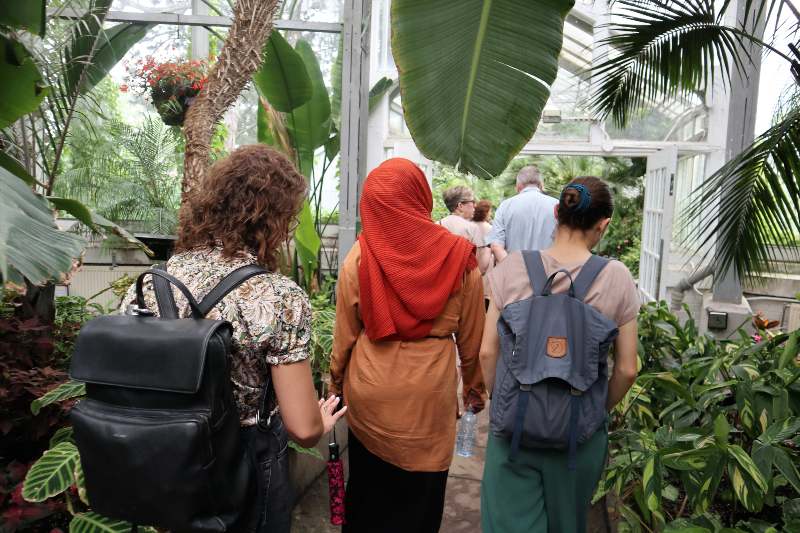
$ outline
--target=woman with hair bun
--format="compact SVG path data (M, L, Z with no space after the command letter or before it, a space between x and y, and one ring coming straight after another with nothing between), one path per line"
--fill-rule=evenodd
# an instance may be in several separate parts
M489 434L481 495L483 533L546 532L585 532L589 504L605 465L608 442L607 425L603 425L583 443L578 445L574 457L565 449L522 448L510 459L511 444L505 437ZM578 177L563 189L555 210L557 225L553 246L540 252L546 276L565 269L575 279L592 255L592 251L607 230L613 211L613 201L608 186L597 177ZM634 382L637 374L637 318L639 307L638 290L628 269L619 261L610 261L590 285L583 302L593 307L617 325L619 333L614 343L614 366L608 383L607 410L611 410L623 398ZM491 301L480 352L481 363L487 385L494 384L500 348L498 321L505 306L529 298L542 287L533 287L521 252L514 252L494 268L488 279ZM570 283L564 275L555 277L551 293L567 292Z

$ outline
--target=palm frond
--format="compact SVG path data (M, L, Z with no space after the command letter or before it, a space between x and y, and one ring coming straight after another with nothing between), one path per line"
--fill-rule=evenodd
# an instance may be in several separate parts
M615 4L622 8L623 21L611 25L612 35L603 42L612 48L612 54L591 70L592 75L601 79L590 100L594 112L601 118L611 117L617 126L624 127L635 113L657 103L679 98L688 98L707 89L713 81L714 72L719 69L728 80L734 68L741 73L747 63L760 58L749 56L761 46L770 47L755 37L740 29L722 24L722 9L716 9L714 0L618 0Z
M756 139L754 144L730 161L693 193L688 206L680 221L686 235L682 244L696 250L705 250L700 254L704 261L714 266L718 275L733 269L742 279L777 266L780 261L799 256L797 244L800 233L800 108L795 107L778 123ZM716 241L716 247L709 246Z

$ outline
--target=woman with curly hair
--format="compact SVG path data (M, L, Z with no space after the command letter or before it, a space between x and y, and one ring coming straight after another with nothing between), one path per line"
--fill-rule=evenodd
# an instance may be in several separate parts
M176 253L168 261L166 269L186 286L200 300L228 274L245 265L256 264L268 270L267 274L252 277L230 293L208 314L208 318L227 320L233 325L231 375L244 441L259 461L252 503L240 519L241 531L288 532L291 524L291 498L288 481L287 436L302 446L314 446L344 412L332 413L339 399L318 402L314 387L309 359L309 342L311 334L311 309L307 295L292 281L276 271L279 247L287 240L306 193L306 182L285 156L263 145L252 145L239 148L212 166L201 183L187 194L181 209ZM173 290L180 317L190 316L188 302L178 291ZM149 279L145 284L145 300L149 309L158 311L152 284ZM268 412L259 412L264 386L270 378L275 392L266 399ZM135 299L132 287L123 303L127 304Z

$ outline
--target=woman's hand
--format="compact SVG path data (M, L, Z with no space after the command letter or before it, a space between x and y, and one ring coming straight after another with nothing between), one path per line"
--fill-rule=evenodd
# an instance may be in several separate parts
M319 399L319 406L324 428L323 434L326 434L331 431L336 422L343 416L347 409L346 406L336 412L336 408L340 402L340 397L332 395L326 400L324 399Z

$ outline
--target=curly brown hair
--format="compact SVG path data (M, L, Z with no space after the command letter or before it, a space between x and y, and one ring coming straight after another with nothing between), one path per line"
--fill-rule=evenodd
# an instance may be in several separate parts
M277 252L280 246L289 236L290 226L300 210L307 188L305 179L284 155L264 145L249 145L238 148L210 168L201 182L187 194L180 211L177 250L182 251L200 247L223 246L223 256L231 258L240 256L245 252L253 252L260 264L274 271L277 267Z
M475 204L475 208L472 220L475 222L483 222L487 220L489 213L493 206L488 200L481 200Z

